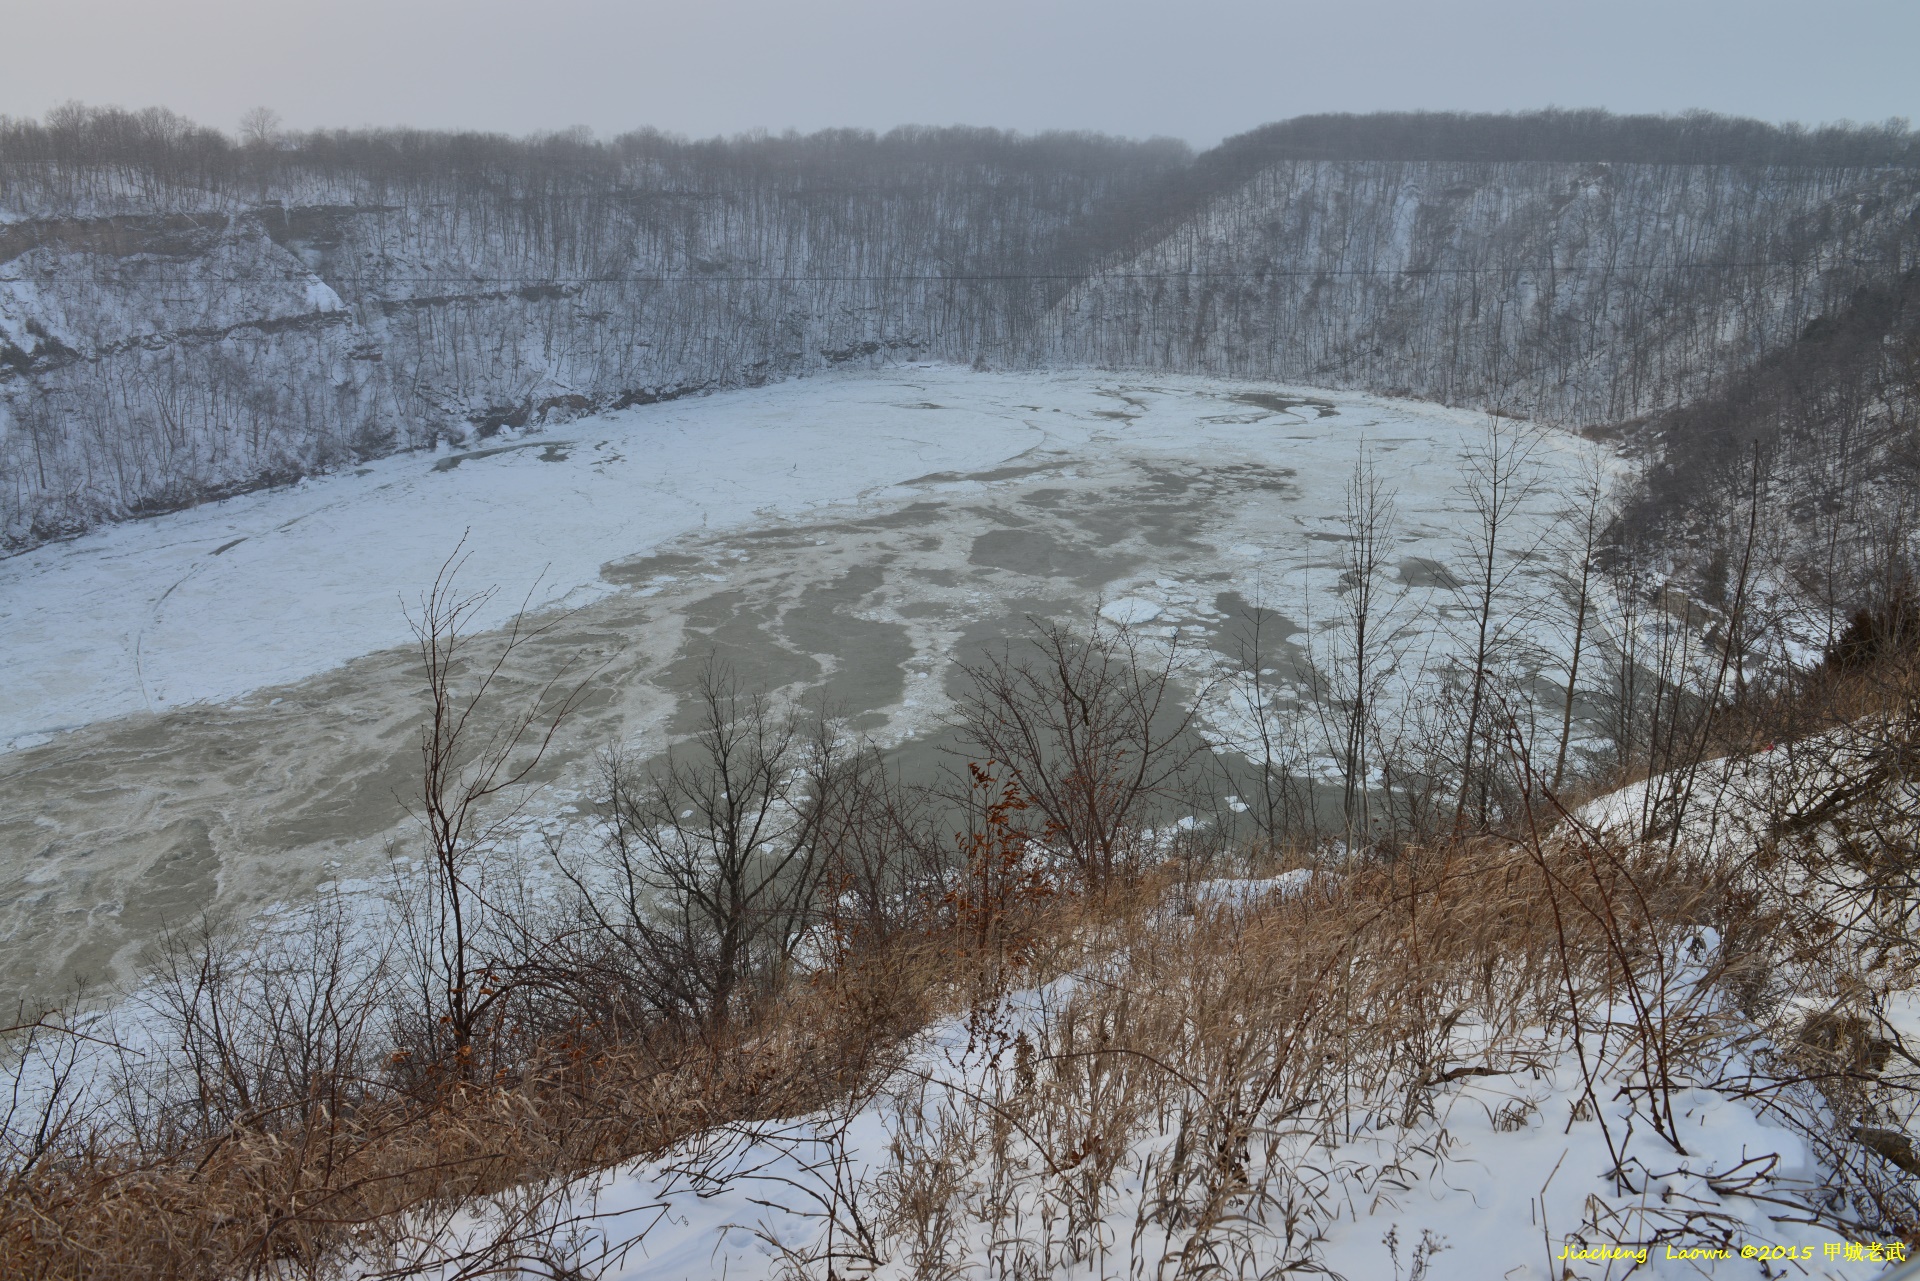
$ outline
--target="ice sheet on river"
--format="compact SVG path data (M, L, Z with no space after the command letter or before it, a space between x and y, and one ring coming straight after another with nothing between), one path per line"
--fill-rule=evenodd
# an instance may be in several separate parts
M390 845L409 838L402 801L415 785L420 686L404 612L466 534L466 587L500 586L483 624L503 621L537 579L533 604L576 607L528 662L574 658L597 672L594 695L553 750L551 778L574 786L609 740L654 747L674 728L675 702L711 651L725 655L750 685L830 699L857 731L922 752L952 703L957 660L977 656L1037 615L1105 619L1227 664L1237 615L1256 600L1282 614L1268 648L1276 697L1301 703L1311 640L1337 604L1343 489L1364 443L1399 500L1392 592L1415 605L1448 605L1446 564L1459 556L1459 457L1485 427L1480 415L1427 405L1203 379L1088 372L1010 375L915 367L814 379L625 411L448 454L395 457L352 472L110 529L0 562L0 869L0 989L54 987L76 973L121 974L155 931L213 904L242 912L304 895L325 880L376 874ZM1446 650L1441 615L1427 610L1420 645ZM1209 710L1215 729L1231 738L1237 709L1227 700ZM1586 446L1562 437L1547 448L1564 463Z

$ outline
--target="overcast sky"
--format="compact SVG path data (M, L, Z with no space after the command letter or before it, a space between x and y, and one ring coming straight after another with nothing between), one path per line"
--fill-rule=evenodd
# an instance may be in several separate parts
M1418 108L1500 110L1555 105L1666 112L1698 107L1780 121L1920 117L1920 0L1320 0L676 0L0 0L7 51L0 66L0 114L37 115L62 101L167 107L231 131L249 106L271 106L294 128L403 124L527 133L584 124L605 135L644 125L697 136L765 129L967 123L1023 129L1090 129L1132 136L1175 135L1202 147L1261 123L1307 112Z

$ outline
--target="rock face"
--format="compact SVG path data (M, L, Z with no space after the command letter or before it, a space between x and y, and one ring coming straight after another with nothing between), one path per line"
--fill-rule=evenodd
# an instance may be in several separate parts
M1842 306L1867 282L1891 278L1916 265L1920 173L1910 170L1620 164L1300 161L1277 164L1209 204L1153 246L1090 276L1047 316L1049 351L1057 358L1376 390L1592 425L1632 418L1694 399L1748 363L1792 341L1811 321Z
M1233 143L1196 161L1170 145L945 131L685 144L643 134L605 145L406 134L314 135L278 151L241 149L173 118L100 113L44 128L0 121L0 551L449 438L525 430L597 410L854 365L932 358L1006 368L1085 363L1366 388L1593 425L1682 404L1784 343L1861 288L1916 266L1920 167L1795 154L1787 164L1275 158Z
M389 452L833 367L1007 351L1053 278L1068 226L1183 161L1184 148L1097 140L1021 141L984 131L699 146L643 137L600 148L416 135L309 141L297 150L247 156L222 142L143 135L134 119L132 142L0 126L0 547L17 548L113 519L153 512Z

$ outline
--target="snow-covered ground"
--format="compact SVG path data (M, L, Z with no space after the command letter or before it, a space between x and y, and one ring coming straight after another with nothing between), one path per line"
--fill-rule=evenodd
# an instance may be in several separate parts
M1623 1063L1594 1066L1590 1097L1580 1059L1567 1039L1539 1033L1514 1070L1448 1081L1416 1118L1395 1117L1399 1101L1354 1101L1345 1115L1328 1100L1254 1129L1248 1190L1208 1227L1167 1227L1164 1176L1179 1128L1173 1117L1134 1130L1100 1193L1026 1141L1020 1113L1019 1039L1045 1050L1075 991L1072 979L1006 997L983 1036L981 1018L945 1020L917 1038L898 1070L866 1095L805 1117L713 1129L654 1159L579 1180L546 1201L545 1258L614 1281L743 1281L802 1276L1095 1278L1187 1275L1181 1264L1207 1259L1206 1274L1440 1281L1610 1281L1627 1277L1873 1278L1906 1251L1900 1242L1808 1223L1792 1198L1819 1197L1824 1175L1798 1136L1733 1090L1684 1085L1671 1101L1684 1153L1652 1132L1644 1089ZM477 1246L498 1230L499 1214L481 1209L436 1240ZM990 1138L997 1118L1014 1133Z

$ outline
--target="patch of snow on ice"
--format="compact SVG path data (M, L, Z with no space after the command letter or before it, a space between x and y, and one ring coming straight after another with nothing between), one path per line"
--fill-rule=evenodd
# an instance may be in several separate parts
M1117 625L1127 626L1142 624L1158 618L1163 611L1158 603L1139 597L1124 597L1104 605L1100 610L1101 617Z

